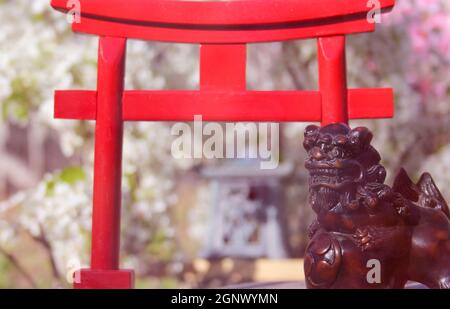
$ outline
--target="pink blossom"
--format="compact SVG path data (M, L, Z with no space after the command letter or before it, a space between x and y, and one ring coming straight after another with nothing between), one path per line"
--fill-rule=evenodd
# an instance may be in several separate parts
M424 55L425 55L429 48L428 35L421 26L422 25L412 25L409 29L409 36L411 41L411 45L413 49L413 51L419 54Z

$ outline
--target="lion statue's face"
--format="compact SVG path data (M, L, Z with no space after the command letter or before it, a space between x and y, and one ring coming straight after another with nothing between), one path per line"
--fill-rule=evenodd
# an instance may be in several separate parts
M339 191L352 186L363 185L368 182L374 182L383 183L386 175L384 168L379 164L380 160L379 154L370 144L372 138L372 134L366 127L358 127L354 129L350 129L347 125L340 123L320 127L313 125L308 126L305 131L304 147L309 155L304 166L308 169L310 176L310 185L312 189L321 187Z

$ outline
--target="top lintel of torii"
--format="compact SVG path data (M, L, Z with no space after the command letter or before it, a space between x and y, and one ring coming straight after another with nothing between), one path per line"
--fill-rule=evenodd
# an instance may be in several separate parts
M78 15L79 19L72 25L73 31L98 35L171 42L216 44L269 42L320 37L374 31L375 25L368 16L371 12L378 13L390 11L396 0L247 0L213 1L147 0L80 0L76 1L64 0L51 0L51 6L60 11Z

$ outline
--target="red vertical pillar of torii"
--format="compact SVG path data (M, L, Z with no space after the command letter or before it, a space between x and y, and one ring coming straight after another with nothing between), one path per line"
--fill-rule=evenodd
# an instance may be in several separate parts
M75 282L75 287L124 288L131 288L134 282L132 271L119 270L120 232L122 151L123 129L122 102L125 67L126 47L126 39L120 38L103 37L99 39L98 56L98 70L95 139L94 180L92 226L91 257L91 270L82 270L78 277L81 282Z
M280 122L295 121L320 122L324 125L339 122L348 123L349 119L393 117L393 93L391 88L367 89L348 89L346 78L345 37L349 34L374 31L375 27L366 17L369 10L366 0L356 0L343 2L332 0L274 0L260 1L252 0L226 1L128 0L125 7L123 0L80 0L80 22L72 25L73 31L99 35L97 90L68 90L55 92L55 118L90 120L96 120L91 255L90 267L79 271L75 277L74 288L132 288L134 280L133 271L119 269L121 198L121 178L123 121L192 121L195 115L201 115L204 121L267 121ZM200 90L124 90L126 43L128 38L171 42L200 44ZM249 43L272 42L316 37L318 50L319 91L250 91L246 89L246 48ZM52 0L52 6L59 11L68 12L72 9L68 0ZM381 0L379 10L388 11L394 6L394 0Z
M123 82L124 76L126 41L125 39L105 37L100 39L99 44L97 115L95 134L94 184L93 204L95 205L93 211L91 268L96 269L118 269L119 261L118 253L119 249L120 226L121 190L122 141L123 137L122 104Z
M348 123L348 112L347 108L348 104L347 91L345 48L345 36L334 36L330 37L319 38L317 41L319 76L319 87L322 98L322 115L321 124L324 125L337 122Z

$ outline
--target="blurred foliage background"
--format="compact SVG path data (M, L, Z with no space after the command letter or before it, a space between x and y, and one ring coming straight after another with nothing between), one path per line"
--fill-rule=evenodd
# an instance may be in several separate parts
M58 89L94 89L96 84L97 37L72 34L67 19L50 8L48 0L0 0L0 105L0 287L68 287L67 277L70 270L88 264L92 185L94 123L53 119L53 90ZM347 53L349 87L394 87L396 115L394 119L351 122L352 126L365 125L375 132L374 143L382 155L390 180L402 165L415 177L425 170L430 171L446 197L450 197L450 137L450 2L446 0L398 0L393 12L382 17L375 33L348 36ZM196 287L208 286L194 266L203 243L208 223L207 213L211 203L207 182L198 172L198 167L223 163L209 160L176 160L170 155L171 123L126 123L125 129L123 166L122 265L136 269L137 287ZM198 46L157 43L130 40L128 44L126 89L194 89L198 87ZM262 90L317 89L317 69L315 40L264 44L254 44L249 47L248 88ZM305 245L305 230L313 216L307 206L306 172L303 168L302 132L305 124L281 124L281 155L284 162L291 162L295 167L295 176L286 183L283 207L286 221L289 255L294 258L301 258ZM226 277L218 285L232 282Z

